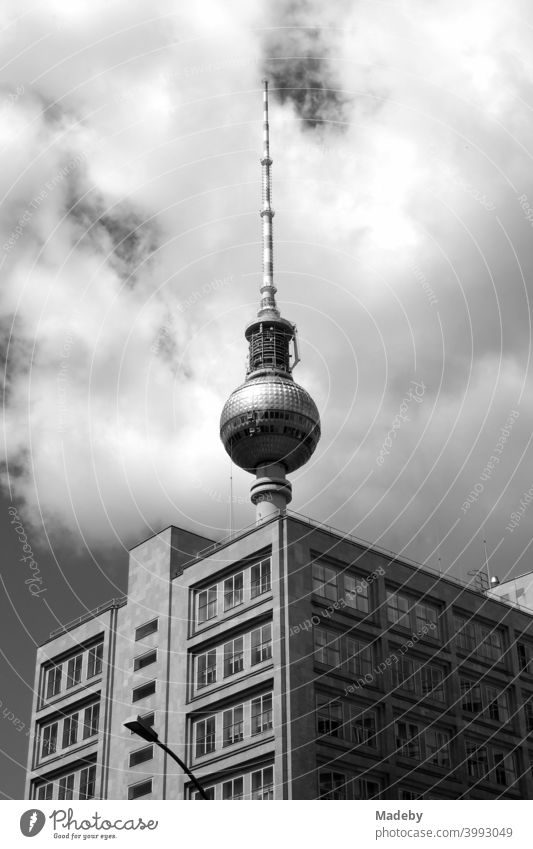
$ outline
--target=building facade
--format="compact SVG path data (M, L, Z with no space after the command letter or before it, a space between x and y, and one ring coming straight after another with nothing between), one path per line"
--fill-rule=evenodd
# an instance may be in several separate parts
M176 764L154 745L144 743L123 726L133 714L148 718L164 742L188 764L213 799L533 798L533 616L511 604L292 514L274 517L219 545L172 527L131 550L128 596L48 641L38 654L27 787L27 798L195 799L195 790Z

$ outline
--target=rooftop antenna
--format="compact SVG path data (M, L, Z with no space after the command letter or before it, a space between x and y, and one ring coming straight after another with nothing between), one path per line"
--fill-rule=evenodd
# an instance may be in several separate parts
M485 529L485 525L483 522L482 528L483 540L485 560L485 565L487 574L488 586L491 587L491 578L489 566L489 559L488 557L487 546Z

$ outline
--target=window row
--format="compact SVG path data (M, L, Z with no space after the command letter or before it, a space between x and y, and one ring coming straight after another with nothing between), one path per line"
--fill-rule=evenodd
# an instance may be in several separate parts
M197 625L201 625L207 621L215 618L219 615L271 591L271 558L266 558L205 589L199 591L195 594L196 620Z
M272 693L267 693L235 706L195 722L193 728L194 753L196 758L202 757L215 751L235 744L247 738L253 737L273 729L273 710Z
M321 627L314 627L315 661L333 668L342 673L360 677L371 675L374 667L373 658L373 647L367 643L361 640L341 635L337 632Z
M203 788L209 800L274 800L274 771L272 765L259 769L255 770L250 773L232 778L214 785L208 785ZM191 798L195 800L201 800L200 794L193 790Z
M96 765L90 765L79 770L72 772L50 781L46 781L37 787L35 795L37 799L44 800L58 799L59 800L71 800L75 799L84 800L96 798Z
M97 702L80 711L75 712L42 726L40 731L41 751L41 757L47 757L54 754L60 749L65 749L94 736L98 733L100 706Z
M87 649L79 652L65 660L54 664L46 670L44 695L47 700L60 694L62 690L66 691L79 684L84 680L89 680L102 673L103 653L103 640Z
M365 579L323 563L314 561L312 569L313 592L329 601L337 602L342 601L350 608L364 612L369 612L369 584Z
M395 590L387 590L386 612L388 623L397 627L404 628L414 634L421 633L435 638L439 638L439 608L435 605L425 602L416 602L408 596Z
M466 748L466 761L468 777L478 780L488 780L500 785L508 787L515 785L518 779L517 759L516 753L493 746L486 746L468 738L465 742Z
M196 688L199 689L215 684L218 680L227 678L244 671L272 658L272 623L267 623L247 633L200 654L195 657L195 678Z
M461 677L460 681L461 697L461 707L465 712L477 715L484 714L485 718L496 721L500 724L505 724L510 721L511 715L510 695L508 691L499 689L498 687L486 684L475 683Z
M484 659L495 662L501 661L503 654L503 639L501 630L463 616L455 615L454 622L457 648L467 653L473 653Z
M401 656L395 665L391 666L393 686L421 698L429 698L444 703L445 699L444 678L444 670L433 664Z
M339 770L324 769L320 769L318 775L318 798L322 800L375 799L380 798L381 788L380 782L374 779L356 778Z

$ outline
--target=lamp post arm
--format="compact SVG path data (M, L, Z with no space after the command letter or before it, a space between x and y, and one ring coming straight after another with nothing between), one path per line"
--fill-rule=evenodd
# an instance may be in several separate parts
M192 781L199 793L202 799L209 800L204 789L194 775L181 759L170 748L157 739L156 744L172 758L173 758Z

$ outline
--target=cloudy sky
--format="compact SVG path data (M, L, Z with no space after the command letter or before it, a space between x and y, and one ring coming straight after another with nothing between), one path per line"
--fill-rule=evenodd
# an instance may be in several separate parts
M257 308L261 272L260 219L261 78L270 78L276 283L282 313L298 325L302 360L294 377L311 392L321 412L323 438L310 464L293 475L294 510L459 576L484 565L485 541L491 572L503 577L531 570L531 513L519 504L532 486L531 297L533 266L533 12L526 2L391 0L387 2L213 2L47 0L46 4L5 0L0 11L0 195L0 317L5 354L3 429L4 638L8 711L28 722L35 646L58 624L126 590L127 548L172 522L216 539L252 521L248 475L235 469L230 503L230 465L218 437L218 419L225 399L244 377L246 348L242 330ZM0 724L6 767L3 795L21 795L19 763L25 758L27 739L5 717ZM29 572L9 507L16 512L41 573L40 595L28 591Z

